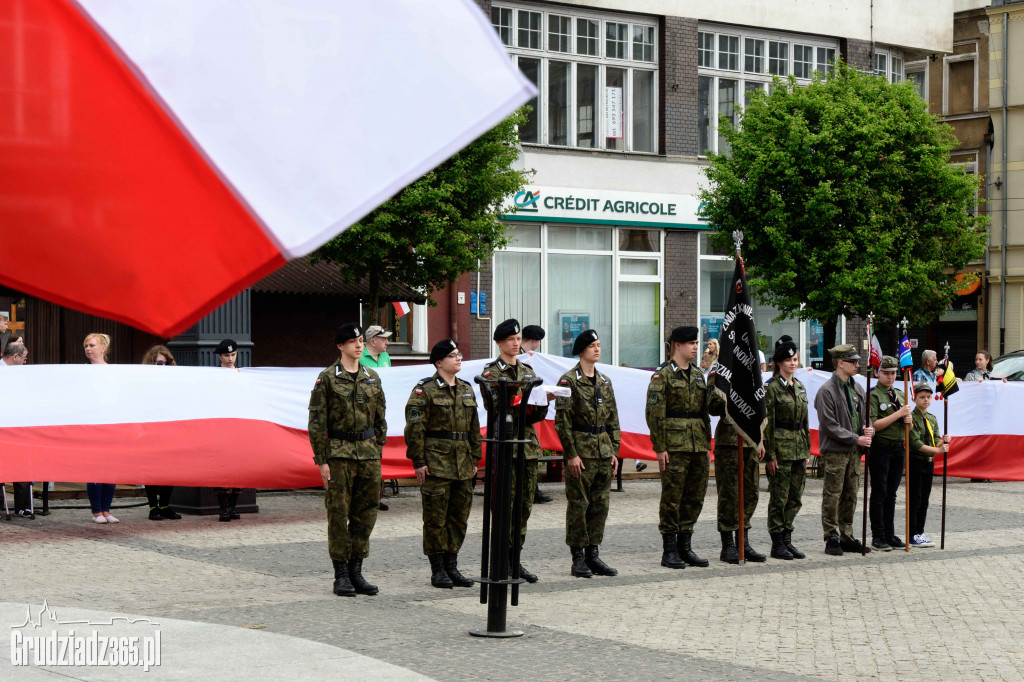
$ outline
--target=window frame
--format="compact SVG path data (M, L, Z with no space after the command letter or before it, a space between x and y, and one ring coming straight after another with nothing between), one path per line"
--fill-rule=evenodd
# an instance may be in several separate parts
M973 61L973 81L974 85L972 111L955 115L964 115L978 113L980 61L978 51L978 41L959 41L954 43L954 47L961 45L973 44L975 49L971 52L943 56L942 77L942 116L949 116L949 65L954 62Z
M927 106L930 106L930 96L929 61L925 59L904 63L904 81L909 81L909 73L923 73L923 91L921 95Z

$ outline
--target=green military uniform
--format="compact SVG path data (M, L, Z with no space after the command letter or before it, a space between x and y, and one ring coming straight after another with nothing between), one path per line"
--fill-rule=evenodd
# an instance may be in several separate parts
M427 466L428 473L421 488L423 527L423 552L428 556L445 553L458 554L465 538L468 518L472 505L473 479L481 454L481 439L477 405L472 386L467 382L457 378L455 385L449 386L439 374L417 381L405 409L406 425L404 433L408 457L416 468Z
M717 524L719 532L734 531L738 530L739 501L739 487L737 477L738 443L738 433L733 424L723 415L717 425L714 438L715 480L718 495L717 510ZM751 529L751 520L759 499L759 463L754 446L744 439L743 471L744 481L744 529Z
M868 504L873 548L885 550L890 546L903 547L902 542L896 537L894 525L897 496L904 471L906 426L902 418L897 418L884 428L876 431L872 439L867 465L870 473L869 479L871 491ZM873 425L879 420L895 415L906 402L904 394L893 386L885 387L879 383L872 388L868 397L869 421ZM898 359L892 356L882 356L880 370L898 370Z
M601 545L608 513L612 472L612 458L617 457L621 438L616 403L611 381L595 369L593 379L584 374L578 362L571 370L561 376L558 386L571 388L572 395L568 397L559 397L556 401L555 427L563 449L563 460L567 462L577 456L582 460L584 468L579 477L566 474L566 545L575 550Z
M709 475L708 453L711 433L709 411L713 403L716 410L720 408L721 401L706 382L700 368L691 365L687 371L671 360L658 367L652 376L648 389L645 414L654 452L668 452L669 458L665 471L661 472L661 493L659 513L659 530L662 535L673 533L691 533L702 509Z
M525 477L523 491L520 546L525 545L528 521L531 516L535 490L537 485L537 464L542 451L534 424L545 419L547 412L547 406L528 405L525 435L530 442L524 447L525 465ZM485 366L482 373L483 379L496 380L503 377L511 381L530 381L537 375L532 367L520 359L512 366L499 357ZM512 484L514 490L516 485L514 469ZM520 388L514 395L523 395ZM514 523L511 525L514 533Z
M768 476L770 497L768 512L768 529L771 534L792 532L795 518L801 507L806 477L806 460L810 455L810 441L808 415L808 399L806 389L794 376L788 384L780 374L768 383L766 398L768 421L765 431L765 462L777 462L776 473Z
M930 413L915 408L912 413L913 424L910 434L910 464L908 475L909 504L907 513L909 517L910 533L908 540L913 546L930 547L934 544L925 537L924 530L934 472L935 453L922 451L922 446L941 447L942 437L936 417ZM925 382L915 386L915 391L930 390L930 386Z
M325 497L328 519L328 549L332 560L341 562L368 557L369 539L376 521L381 485L381 452L386 440L385 397L378 375L371 369L360 366L354 379L342 366L340 361L320 372L310 397L308 431L316 465L329 464L331 477Z

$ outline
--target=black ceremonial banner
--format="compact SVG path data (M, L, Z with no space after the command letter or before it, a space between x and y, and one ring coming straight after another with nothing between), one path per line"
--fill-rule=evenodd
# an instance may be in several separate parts
M753 444L756 452L761 447L763 428L767 421L767 412L765 398L766 391L762 383L755 325L742 260L737 257L726 313L719 334L720 352L718 360L714 365L714 388L725 400L728 417L748 442Z

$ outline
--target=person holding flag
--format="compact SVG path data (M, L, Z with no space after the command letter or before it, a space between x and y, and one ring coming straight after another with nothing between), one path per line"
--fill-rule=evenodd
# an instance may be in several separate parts
M924 528L934 472L934 458L936 454L948 453L950 439L949 434L940 436L936 417L928 412L932 399L933 388L926 380L916 384L914 400L916 407L912 415L913 422L910 436L911 458L908 473L908 481L910 493L907 513L909 517L910 531L909 546L919 548L934 547L934 543L924 534Z
M897 358L883 355L878 373L878 383L871 391L869 397L870 421L875 432L871 443L869 459L870 486L871 490L869 505L872 541L870 546L877 551L889 551L893 548L904 548L902 540L895 535L894 518L897 492L901 482L904 465L904 447L905 425L912 423L911 408L902 392L894 387L898 364Z

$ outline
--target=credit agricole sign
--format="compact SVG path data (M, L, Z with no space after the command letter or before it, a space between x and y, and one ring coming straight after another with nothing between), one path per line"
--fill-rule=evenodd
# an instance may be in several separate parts
M529 186L506 202L503 219L518 221L567 222L595 224L639 225L685 229L708 229L707 222L698 216L700 203L695 196L541 186Z

